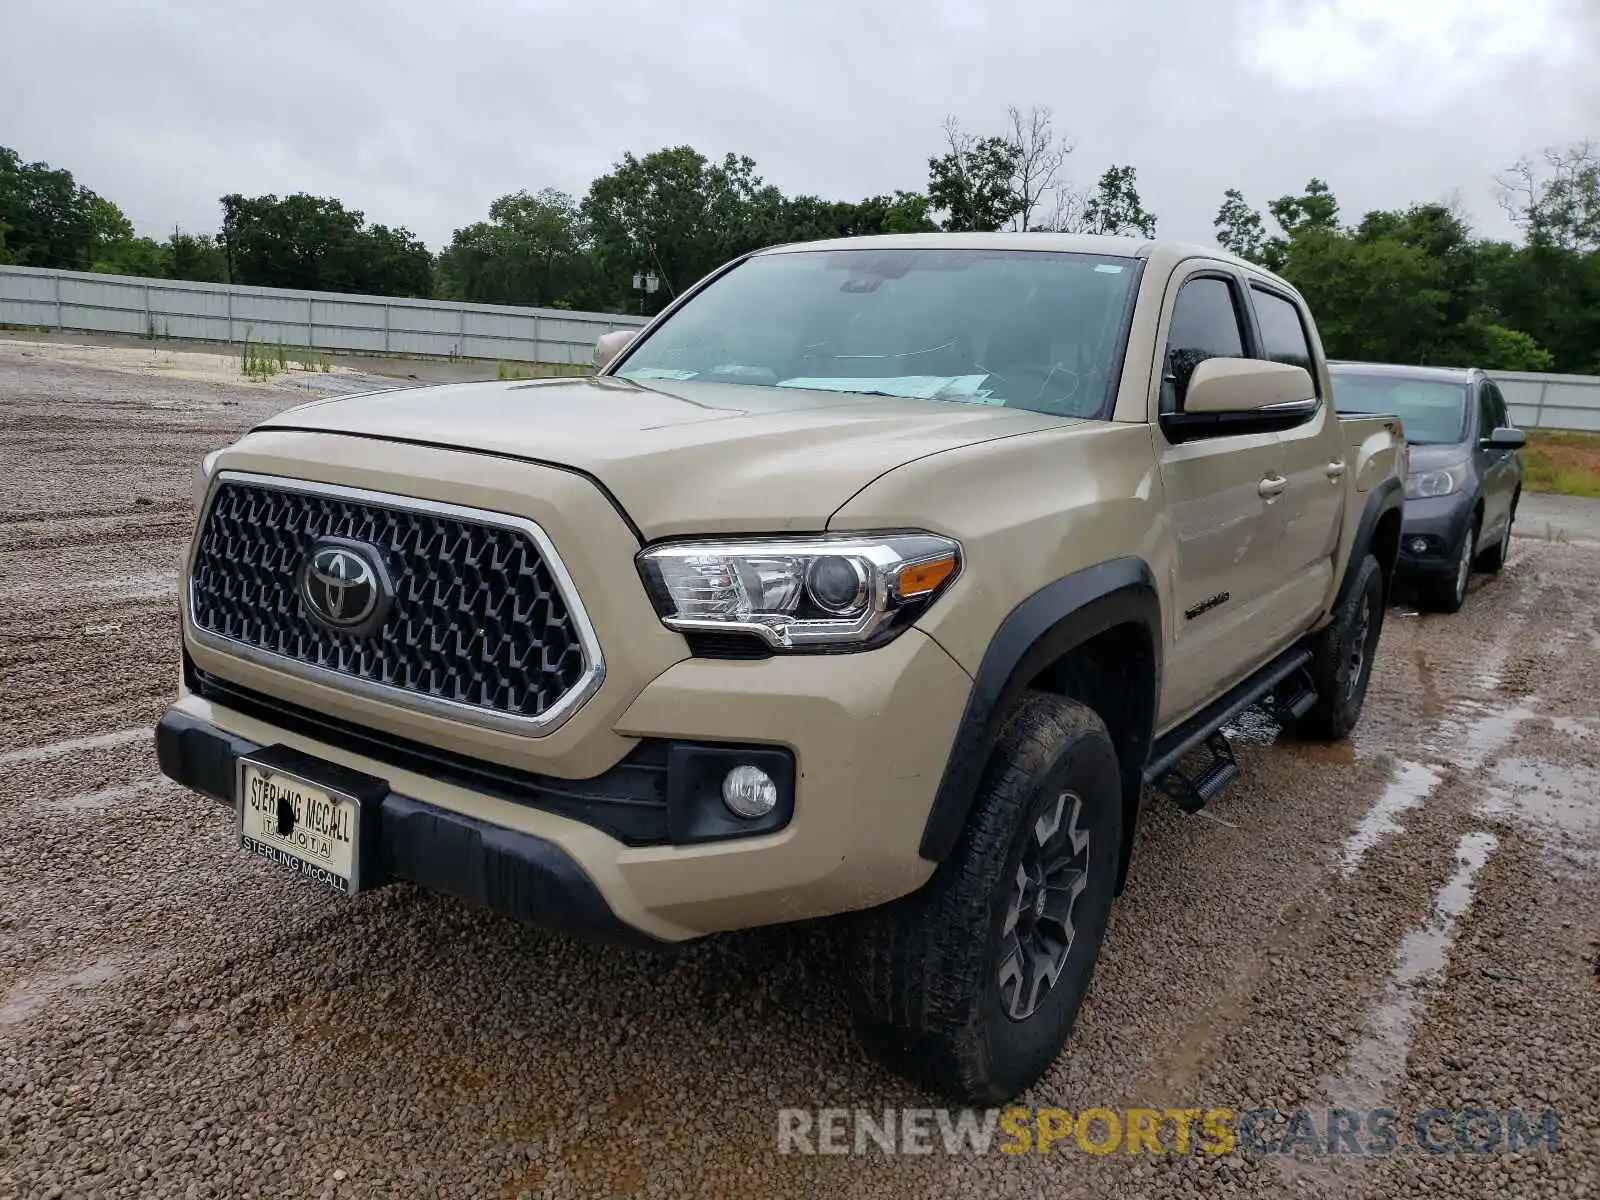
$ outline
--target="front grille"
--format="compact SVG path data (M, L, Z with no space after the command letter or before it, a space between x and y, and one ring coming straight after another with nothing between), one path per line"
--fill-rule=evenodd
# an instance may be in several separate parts
M490 514L346 489L223 476L214 491L194 555L190 583L191 618L198 635L225 643L225 648L277 665L430 708L484 714L508 725L539 725L576 692L597 680L581 627L531 526ZM393 584L394 600L379 626L362 636L331 630L309 616L296 579L313 543L326 536L366 543L379 555Z

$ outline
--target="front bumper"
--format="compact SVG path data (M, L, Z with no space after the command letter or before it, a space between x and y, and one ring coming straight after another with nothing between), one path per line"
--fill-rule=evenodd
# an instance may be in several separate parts
M619 920L581 866L557 845L537 837L456 814L392 790L381 799L377 858L381 882L405 880L471 901L518 920L597 941L630 946L659 946L662 942ZM263 747L175 709L161 719L154 734L161 772L182 785L232 807L238 758L260 752Z
M1463 490L1447 496L1407 500L1405 504L1398 565L1402 571L1415 574L1452 572L1456 565L1456 557L1466 533L1473 509L1473 500L1470 492Z
M759 661L681 660L648 684L605 733L630 747L658 743L784 754L792 763L791 811L773 831L712 838L693 836L642 841L607 817L553 802L541 792L498 787L460 774L451 765L400 752L373 727L364 739L335 724L318 729L227 698L226 693L185 690L162 724L201 748L190 754L165 753L162 770L194 789L232 802L230 766L244 747L283 746L386 782L380 853L393 876L481 902L531 924L616 941L618 926L658 942L676 942L718 931L822 916L887 902L922 885L935 867L918 853L920 838L972 681L930 637L913 628L886 646L859 654L776 657ZM623 780L618 800L628 801L625 773L637 765L624 757L596 777L572 782L567 793L596 795Z

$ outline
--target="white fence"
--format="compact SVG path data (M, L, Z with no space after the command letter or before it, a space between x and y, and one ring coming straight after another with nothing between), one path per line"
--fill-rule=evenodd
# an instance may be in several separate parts
M239 343L245 340L334 351L489 359L589 365L595 340L609 330L642 326L644 317L392 298L130 277L0 265L0 325Z
M1514 423L1520 427L1600 432L1600 377L1494 371L1488 373L1499 384Z

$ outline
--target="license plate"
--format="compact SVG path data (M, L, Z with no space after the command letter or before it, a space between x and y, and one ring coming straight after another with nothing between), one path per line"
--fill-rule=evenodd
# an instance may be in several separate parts
M349 895L359 889L359 846L360 808L356 799L268 765L241 758L238 776L238 814L241 847L278 865Z

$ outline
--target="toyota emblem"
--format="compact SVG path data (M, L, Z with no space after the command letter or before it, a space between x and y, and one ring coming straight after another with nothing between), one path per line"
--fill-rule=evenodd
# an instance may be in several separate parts
M364 544L340 539L324 538L313 544L300 569L299 590L309 615L325 627L342 633L366 633L380 623L393 597L393 592L375 549Z

